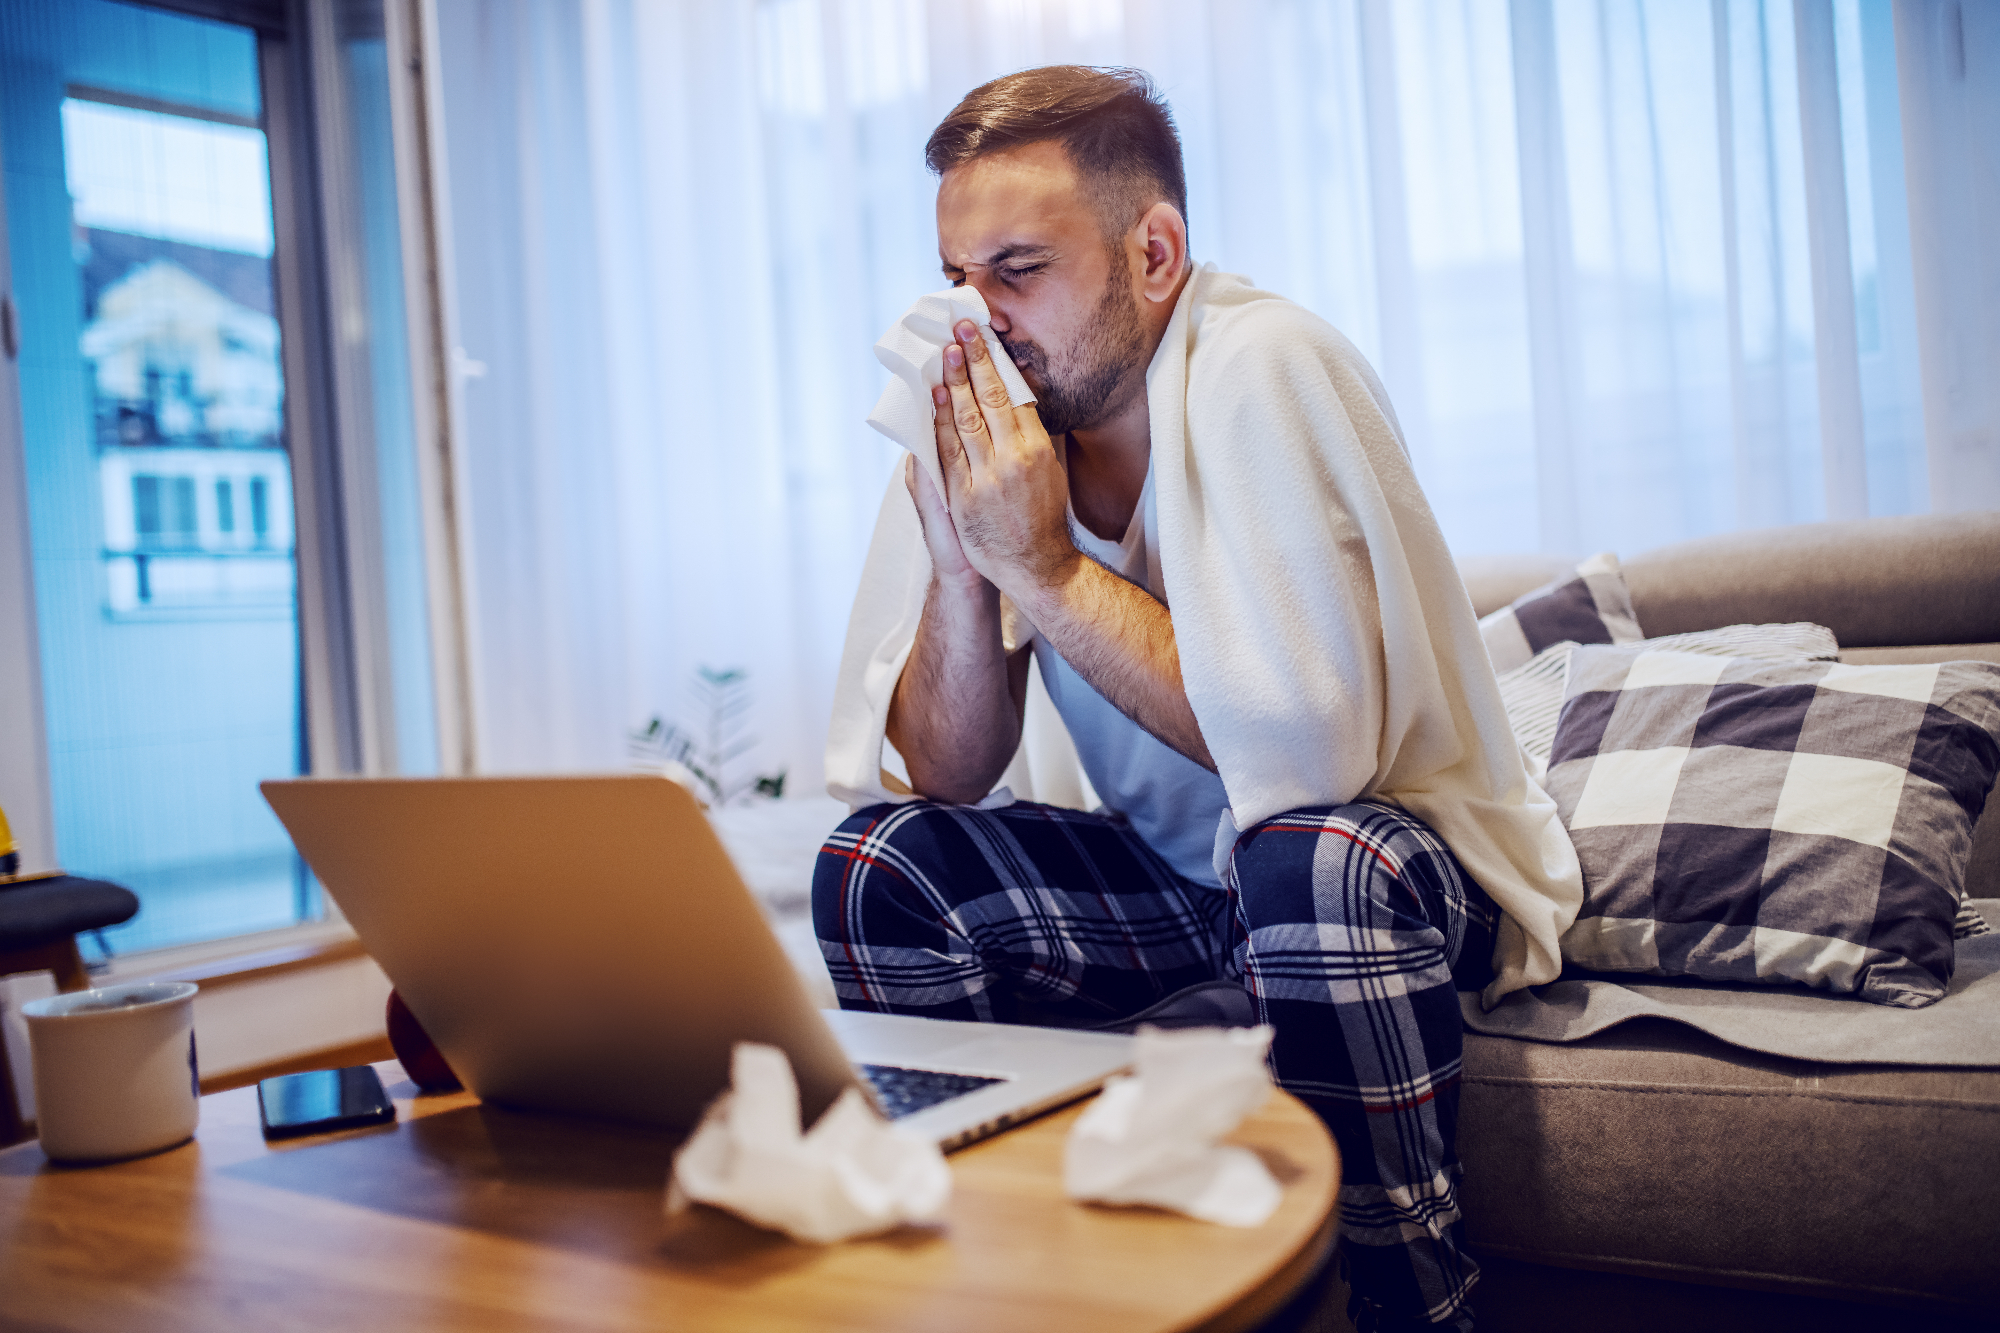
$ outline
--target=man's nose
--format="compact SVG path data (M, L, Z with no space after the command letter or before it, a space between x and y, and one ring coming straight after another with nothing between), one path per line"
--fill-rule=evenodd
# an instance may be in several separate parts
M991 326L997 334L1005 334L1011 330L1011 320L1006 312L1006 293L1001 284L993 277L990 269L981 268L969 271L966 281L980 293L988 308Z

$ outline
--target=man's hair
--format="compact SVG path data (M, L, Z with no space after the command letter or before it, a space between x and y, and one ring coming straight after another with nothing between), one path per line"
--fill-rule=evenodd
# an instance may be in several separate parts
M1049 140L1060 142L1097 208L1108 239L1123 236L1147 206L1163 197L1186 218L1186 185L1180 143L1169 108L1148 74L1138 69L1057 65L1025 70L995 79L973 90L936 127L926 145L926 164L939 175L984 155Z

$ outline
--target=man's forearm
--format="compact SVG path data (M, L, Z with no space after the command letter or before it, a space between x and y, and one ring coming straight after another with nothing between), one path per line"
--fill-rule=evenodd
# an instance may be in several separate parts
M1097 563L1079 555L1017 599L1043 637L1104 698L1162 742L1211 771L1217 769L1185 692L1171 616L1166 607L1144 590L1124 580Z
M914 790L934 800L968 804L982 799L999 778L1018 747L1025 690L1025 652L1018 663L1008 661L1002 643L999 592L982 579L974 586L951 585L932 579L917 633L892 700L887 725L888 736L905 761Z

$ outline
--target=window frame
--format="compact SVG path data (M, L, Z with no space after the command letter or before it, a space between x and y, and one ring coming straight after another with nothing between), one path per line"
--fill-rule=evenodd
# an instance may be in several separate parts
M256 32L276 244L272 255L294 507L303 721L310 776L389 775L399 771L370 383L365 342L342 345L333 322L342 301L358 297L362 250L334 7L301 0L137 0L147 7L247 26ZM442 350L452 346L441 277L448 270L431 167L440 152L425 35L435 31L429 0L383 0L409 366L440 772L465 774L473 767L456 507L455 391ZM7 241L4 178L0 178L0 624L15 630L0 642L0 734L26 742L0 747L0 797L22 850L22 872L57 868L28 506L12 274ZM292 942L320 942L347 929L329 900L326 920L119 955L112 971L135 976L186 960L264 953ZM241 498L238 527L250 520L248 495Z

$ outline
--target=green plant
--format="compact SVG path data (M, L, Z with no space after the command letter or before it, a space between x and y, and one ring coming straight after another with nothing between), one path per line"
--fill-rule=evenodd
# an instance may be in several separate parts
M747 669L736 667L719 670L703 665L695 671L691 686L699 710L706 718L700 734L654 715L646 726L629 734L628 748L635 763L672 773L677 768L684 771L705 796L709 805L719 807L750 796L781 798L787 772L732 778L731 767L756 746L757 738L745 731L752 702Z

